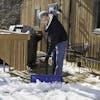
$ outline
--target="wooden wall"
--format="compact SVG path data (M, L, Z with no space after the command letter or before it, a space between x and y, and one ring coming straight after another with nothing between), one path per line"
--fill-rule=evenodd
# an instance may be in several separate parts
M100 60L100 35L98 35L93 32L93 0L72 0L72 5L71 20L71 28L70 39L71 43L88 43L90 47L88 52L87 55L87 56L96 58ZM92 61L88 61L87 63L89 63L91 67L96 69L99 70L100 70L100 64L96 63Z
M20 20L21 18L21 23L25 25L30 25L28 26L34 27L35 18L33 17L35 17L34 13L35 15L35 10L36 8L40 8L42 10L47 10L48 6L48 4L52 3L59 2L62 4L62 8L61 6L62 11L63 11L61 15L59 15L59 18L65 27L67 31L67 27L68 13L68 4L70 0L23 0L23 4L21 10L21 16Z
M73 43L88 43L90 46L89 50L87 54L87 56L91 57L100 58L100 35L96 35L93 31L93 0L72 0L71 6L71 10L70 15L71 13L70 20L71 25L70 36L70 42ZM21 24L28 25L34 28L34 24L35 20L34 16L35 12L35 8L40 8L42 10L47 10L47 6L49 3L60 2L62 3L62 10L63 12L59 17L60 20L64 26L66 30L67 31L68 31L69 13L69 1L71 0L23 0L23 4L21 10ZM100 70L100 64L95 63L95 62L90 61L86 63L88 63L94 68L98 70ZM42 45L43 46L39 45L40 46L39 49L45 50L45 44L43 40L42 43L41 41Z
M62 11L63 11L61 15L59 15L59 18L60 20L63 24L66 30L67 30L68 26L67 19L68 21L68 13L67 15L68 11L68 1L70 0L23 0L23 4L21 10L21 16L20 21L21 19L21 24L28 25L34 28L35 24L34 26L35 18L35 10L36 8L40 8L42 10L47 10L48 6L48 4L52 3L59 2L62 4L62 8L61 6ZM40 44L39 42L39 44L38 49L41 50L45 51L45 43L43 39Z

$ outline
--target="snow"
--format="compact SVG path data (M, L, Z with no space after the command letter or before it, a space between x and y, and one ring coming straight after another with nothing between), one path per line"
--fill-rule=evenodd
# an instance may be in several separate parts
M91 70L87 67L85 68L81 68L77 67L77 64L64 61L63 72L68 72L72 74L79 73L89 72Z
M78 66L74 64L76 63L70 63L66 62L68 63L64 62L63 71L64 72L71 73L73 75L78 74L82 75L82 74L87 78L85 80L89 82L92 81L90 82L96 83L96 86L97 84L100 88L100 75L96 75L98 76L91 74L91 70L90 72L89 68L82 68L76 67ZM72 77L73 80L78 77Z
M65 63L63 67L63 72L70 72L72 74L79 73L80 72L79 68L76 67L74 63Z
M60 83L54 82L55 83L50 83L40 82L38 79L36 83L26 83L22 82L22 79L18 77L11 77L9 74L2 71L2 67L1 66L0 73L0 100L8 100L6 99L11 100L100 100L100 88L99 86L95 86L87 83L69 83L67 84L63 82L64 83ZM91 79L91 80L95 78L95 77L91 75L87 78ZM79 70L75 69L77 70L71 70L73 74L74 73L78 71ZM94 80L99 81L99 79L97 78ZM70 68L69 69L70 71Z

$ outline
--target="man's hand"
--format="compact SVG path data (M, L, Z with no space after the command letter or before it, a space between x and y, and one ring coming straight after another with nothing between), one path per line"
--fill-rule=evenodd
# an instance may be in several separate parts
M48 64L49 55L48 57L48 54L45 58L45 63Z
M45 71L47 75L48 73L48 61L49 57L48 54L45 58Z

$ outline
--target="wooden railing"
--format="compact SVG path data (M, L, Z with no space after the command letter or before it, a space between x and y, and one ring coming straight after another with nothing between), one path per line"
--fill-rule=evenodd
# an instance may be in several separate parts
M30 37L30 35L25 33L21 33L19 34L15 32L11 32L4 30L0 30L0 58L11 67L13 67L17 70L25 70L25 69L27 65L27 44Z

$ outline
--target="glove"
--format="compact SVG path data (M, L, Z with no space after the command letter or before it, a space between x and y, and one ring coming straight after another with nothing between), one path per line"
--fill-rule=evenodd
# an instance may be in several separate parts
M49 57L48 54L45 58L45 69L47 75L48 73L48 61Z
M45 58L45 63L48 64L49 55L48 57L48 54Z

